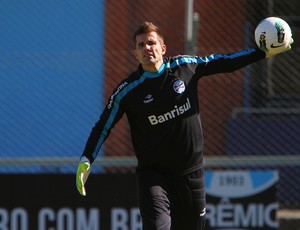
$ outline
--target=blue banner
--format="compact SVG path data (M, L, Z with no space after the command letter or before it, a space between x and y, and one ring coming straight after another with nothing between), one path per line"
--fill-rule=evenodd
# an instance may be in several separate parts
M1 106L0 115L0 157L29 157L58 156L63 157L74 156L79 157L83 149L90 130L103 108L104 48L104 1L100 0L83 1L79 0L53 0L49 1L29 0L19 0L17 1L0 1L0 28L1 32L0 47L0 102Z

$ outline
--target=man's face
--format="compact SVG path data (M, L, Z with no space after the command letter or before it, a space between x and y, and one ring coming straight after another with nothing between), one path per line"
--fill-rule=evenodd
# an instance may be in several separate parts
M166 47L163 43L162 45L162 41L159 37L156 32L150 32L146 34L141 34L136 36L136 45L135 49L134 54L137 59L142 65L144 70L147 71L154 72L158 70L163 63L163 55L164 55L166 51Z

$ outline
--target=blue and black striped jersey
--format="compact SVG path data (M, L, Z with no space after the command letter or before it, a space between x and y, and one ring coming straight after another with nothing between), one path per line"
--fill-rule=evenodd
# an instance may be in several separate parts
M126 114L130 125L131 135L133 145L138 161L138 169L149 167L157 168L171 172L188 170L203 164L203 136L199 113L198 90L198 81L201 77L214 74L234 71L259 60L265 58L265 53L258 49L250 49L243 51L224 55L220 54L203 57L193 56L180 56L164 58L164 63L156 73L144 72L141 66L118 85L111 95L105 108L98 121L92 130L83 153L92 163L95 159L99 150L114 126L120 119L124 113Z

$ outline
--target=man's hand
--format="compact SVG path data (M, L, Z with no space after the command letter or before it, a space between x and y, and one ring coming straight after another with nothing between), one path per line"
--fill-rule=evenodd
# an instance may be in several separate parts
M290 42L287 46L283 46L274 48L271 48L266 51L266 58L270 58L276 55L287 51L291 49L291 46L294 41L292 37L290 40Z
M82 157L78 166L77 172L76 175L76 185L77 189L82 196L86 196L85 184L88 178L90 171L91 166L89 161L86 157Z

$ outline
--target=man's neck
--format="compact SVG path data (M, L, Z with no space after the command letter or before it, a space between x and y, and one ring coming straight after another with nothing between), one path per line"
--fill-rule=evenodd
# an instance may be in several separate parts
M142 65L144 71L149 72L153 72L153 73L158 71L162 65L163 63L163 61L160 62L153 65Z

